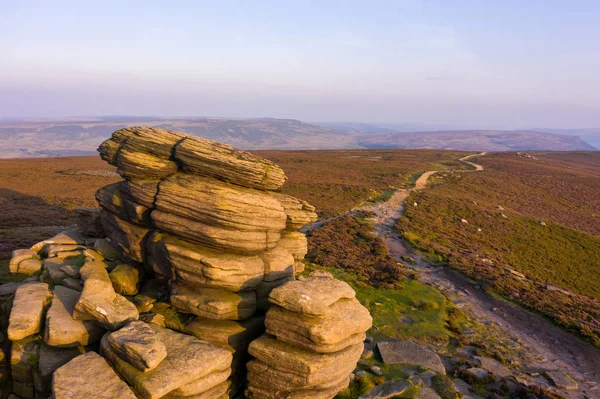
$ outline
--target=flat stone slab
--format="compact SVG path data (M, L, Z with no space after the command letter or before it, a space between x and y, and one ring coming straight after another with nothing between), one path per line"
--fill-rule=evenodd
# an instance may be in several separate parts
M355 297L355 292L347 283L330 277L311 274L309 277L289 282L272 290L269 296L269 301L274 304L295 313L299 313L311 316L321 317L327 314L331 311L330 306L341 299L351 299Z
M145 323L141 321L132 321L126 326L108 335L108 341L114 351L123 359L141 371L145 372L156 368L165 358L167 354L165 345L159 340L155 332Z
M54 372L52 386L53 395L54 399L76 399L89 398L112 399L116 398L123 399L137 399L135 395L125 382L121 380L115 372L106 361L101 356L94 352L89 352L75 358Z
M11 341L17 341L34 334L40 331L44 310L49 303L52 295L47 284L43 283L30 283L19 286L16 291L12 307L9 318L9 323L7 331L8 337Z
M435 353L411 341L389 341L385 342L379 342L377 345L378 349L385 364L409 364L418 365L435 371L441 374L446 374L445 368L439 356Z
M557 388L561 389L572 390L578 390L578 383L566 374L560 371L546 371L545 374Z
M389 381L377 386L371 390L368 394L359 398L360 399L389 399L394 398L402 394L408 390L412 385L405 381Z
M14 273L33 274L31 273L26 273L25 267L20 267L20 264L25 261L33 259L34 260L39 260L39 256L37 252L33 250L29 249L19 249L12 252L12 256L9 265L9 272Z
M80 320L95 320L106 328L112 330L118 329L130 321L136 320L140 317L138 311L134 304L115 292L104 263L92 261L88 261L81 267L80 272L82 278L84 282L84 288L76 305L73 315L74 318Z
M268 335L264 335L251 343L248 352L260 362L269 367L269 372L273 372L273 377L277 377L277 381L281 383L287 383L296 387L304 385L309 386L317 384L322 384L333 376L338 377L347 371L347 377L355 367L364 349L362 343L332 354L321 354L304 350L283 342L279 341ZM262 375L266 370L261 371Z
M89 321L75 320L72 316L76 304L81 294L77 291L61 286L55 286L53 290L54 295L51 306L46 315L46 319L44 335L44 342L48 345L56 347L75 347L88 345L99 341L105 331L103 328L94 321Z
M336 352L348 346L364 341L366 331L372 326L372 318L366 308L360 304L358 299L340 299L330 307L331 311L321 318L307 316L302 314L291 312L274 305L266 314L265 323L267 332L278 337L279 340L310 350L322 353Z
M252 316L256 310L256 295L254 291L242 291L235 293L224 289L200 287L196 288L189 287L181 284L177 284L172 287L172 294L170 298L171 304L177 309L186 313L191 313L203 317L219 320L243 320Z
M183 386L191 383L216 371L224 370L230 367L232 362L232 356L230 352L224 349L220 348L191 336L182 334L153 324L148 324L157 335L159 341L163 343L167 350L167 357L154 369L144 373L120 358L110 345L106 334L101 341L101 349L103 354L140 396L147 399L158 399Z
M476 362L482 368L492 373L498 377L503 378L507 377L511 375L511 373L502 363L497 360L490 358L475 356L474 358Z

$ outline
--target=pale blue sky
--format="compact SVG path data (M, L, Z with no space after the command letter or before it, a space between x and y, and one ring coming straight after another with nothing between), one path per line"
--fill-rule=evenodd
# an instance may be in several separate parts
M0 0L0 116L149 115L199 115L243 117L286 117L312 121L346 121L416 123L488 128L545 127L600 127L600 0L537 0L257 1L50 1Z

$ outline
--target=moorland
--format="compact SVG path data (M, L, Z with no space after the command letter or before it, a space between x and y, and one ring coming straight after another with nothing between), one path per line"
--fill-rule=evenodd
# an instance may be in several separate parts
M321 220L331 220L308 234L310 251L307 257L307 270L326 269L352 284L360 301L368 307L374 319L371 334L377 339L410 339L435 347L437 352L449 358L456 358L463 346L475 347L478 354L496 358L516 373L530 372L533 356L519 341L487 321L483 323L471 314L460 309L443 292L419 281L419 273L411 270L408 264L390 256L382 238L377 236L368 212L346 213L358 205L384 202L398 189L410 188L424 171L439 170L431 179L428 188L411 194L405 213L396 226L410 244L431 262L449 266L484 284L488 292L521 304L544 314L563 326L597 344L599 253L598 208L599 154L586 152L517 154L513 153L492 153L476 159L486 170L475 173L465 173L467 166L458 160L469 153L457 151L391 150L298 151L256 151L282 166L289 179L283 191L315 204ZM75 207L95 207L94 192L100 187L120 180L113 168L95 157L36 158L0 160L0 280L7 281L6 267L11 250L28 246L76 223ZM358 367L368 371L373 364L383 369L383 377L368 376L350 397L355 398L368 390L376 379L409 378L401 368L384 366L377 357ZM453 390L445 397L458 398Z

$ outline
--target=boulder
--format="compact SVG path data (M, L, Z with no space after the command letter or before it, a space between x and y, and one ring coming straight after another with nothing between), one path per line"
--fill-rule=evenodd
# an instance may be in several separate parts
M138 268L125 264L119 264L109 273L109 277L116 293L123 295L136 295L138 292L140 280L140 274Z
M284 248L278 246L268 251L261 256L264 262L264 281L272 281L284 279L292 279L294 275L294 258L289 251Z
M72 315L80 295L78 291L61 286L55 286L53 290L53 298L52 303L46 315L44 335L44 342L48 345L54 347L75 347L84 346L98 342L104 333L104 329L94 321L83 321L73 319Z
M9 323L7 331L8 338L12 341L19 341L40 331L44 311L46 307L50 302L52 295L46 283L28 283L18 287L16 291L9 319Z
M167 357L154 369L146 372L142 372L119 357L114 351L108 341L108 336L103 337L101 344L102 352L109 361L141 397L148 399L158 399L179 388L205 377L209 376L214 372L226 370L230 367L232 359L231 353L224 349L220 348L191 336L178 333L149 323L149 325L157 335L158 340L165 345L167 352Z
M430 350L422 347L418 344L411 341L389 341L376 343L384 363L389 365L398 364L412 364L427 368L442 374L446 373L445 368L439 356Z
M155 231L149 238L147 243L149 258L149 263L156 274L167 277L173 276L176 281L184 281L192 285L225 289L236 292L242 290L247 290L255 287L262 281L264 272L264 261L260 256L235 254L218 251L165 234Z
M141 321L132 321L131 323L117 331L110 333L107 339L112 349L119 357L139 370L144 372L152 370L158 366L167 356L166 347L158 338L156 332L145 323Z
M13 273L34 274L28 272L25 267L21 271L19 265L24 261L33 259L34 260L39 260L40 258L37 252L33 250L29 249L19 249L12 252L12 256L9 265L9 272Z
M238 185L263 190L279 190L286 180L283 170L272 162L244 151L240 151L228 145L198 137L188 136L177 145L174 152L174 158L182 165L182 169L186 172L211 177Z
M305 349L323 353L335 352L355 344L362 343L366 337L365 332L372 326L372 319L367 309L354 298L340 300L331 305L330 310L324 317L314 317L292 312L277 306L272 306L266 314L265 323L267 332L277 337L277 339Z
M28 275L32 275L39 272L42 268L42 262L37 259L27 259L20 262L17 267L16 271L13 272L16 273Z
M355 297L355 292L347 283L325 276L312 275L302 279L288 282L280 287L272 290L269 296L269 301L274 304L295 313L300 313L310 316L321 317L330 312L330 306L341 299L351 299Z
M189 239L200 244L221 250L244 253L252 253L261 252L275 247L286 224L286 216L279 202L262 191L239 187L213 179L179 173L162 181L155 202L156 210L151 213L154 224L161 229Z
M145 239L149 232L148 228L136 225L125 220L110 212L102 210L102 224L107 236L111 238L114 243L118 246L124 255L133 260L139 262L144 262L143 252L144 254Z
M88 398L111 399L115 398L124 399L136 399L135 395L101 356L94 352L89 352L75 358L64 365L54 372L52 384L53 399L75 399Z
M474 359L475 363L480 367L492 373L498 377L503 378L507 377L511 375L511 373L503 364L498 361L494 359L485 357L475 356Z
M80 273L84 282L84 288L74 310L73 317L78 320L95 320L106 328L111 330L118 329L130 321L138 319L139 314L134 304L115 292L110 279L104 265L100 262L88 262L80 269Z
M127 194L128 186L126 182L119 182L110 185L104 186L96 191L95 197L100 207L120 216L122 218L140 224L150 224L150 215L151 209L134 201L132 197Z
M254 291L242 291L235 293L224 289L208 288L203 287L193 288L183 284L176 284L172 286L171 299L171 304L177 309L186 313L191 313L203 317L219 320L240 320L247 319L255 313L256 309L256 297Z

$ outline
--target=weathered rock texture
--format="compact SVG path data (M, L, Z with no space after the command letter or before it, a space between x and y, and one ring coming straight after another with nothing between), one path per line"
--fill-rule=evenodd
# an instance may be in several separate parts
M256 359L248 362L248 397L255 399L266 399L283 397L331 399L341 390L347 387L352 373L364 349L365 331L371 327L372 319L367 310L354 297L355 293L347 284L333 278L327 274L319 273L291 282L274 289L270 294L269 299L273 305L267 312L265 320L267 334L252 342L248 353Z
M249 394L256 398L275 398L278 391L291 392L293 397L331 398L346 386L362 350L362 342L372 319L354 297L354 292L347 284L322 275L295 281L307 251L307 239L298 229L316 220L315 208L303 201L278 192L287 178L281 169L270 161L222 144L176 132L142 126L118 130L98 148L102 158L115 167L124 180L98 189L96 196L100 209L78 209L80 228L65 232L26 249L15 251L9 266L12 273L33 275L30 282L0 286L1 295L13 301L10 321L3 327L12 341L11 365L13 392L22 397L80 398L84 397L197 398L218 398L238 397L244 392L247 376L250 380ZM78 354L98 350L99 341L101 357L97 353Z

